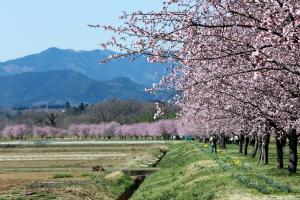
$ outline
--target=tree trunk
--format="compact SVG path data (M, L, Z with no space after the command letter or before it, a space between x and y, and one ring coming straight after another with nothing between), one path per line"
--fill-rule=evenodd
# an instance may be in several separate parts
M263 139L261 138L259 145L260 156L259 157L259 163L263 163L264 159L265 152L264 151L265 148L264 147Z
M217 143L218 142L214 141L214 153L217 154Z
M250 140L249 136L246 136L245 139L244 154L245 155L247 155L248 151L249 140Z
M226 139L224 133L222 133L221 136L221 146L223 149L226 148Z
M269 156L268 158L269 153L268 155L269 149L270 137L270 133L266 133L265 142L265 160L264 164L268 164L268 163L269 158L268 160Z
M259 144L258 138L256 135L255 140L255 141L252 153L252 158L255 158L257 153Z
M276 142L277 158L277 168L279 169L283 169L283 153L284 155L283 151L284 143L285 138L283 136L277 135L275 136Z
M261 143L260 154L259 162L263 164L268 164L268 153L269 149L270 135L269 133L265 133L262 137Z
M297 139L296 129L290 129L288 134L289 144L289 159L288 170L290 174L292 174L296 173L297 169L297 163L298 159L297 152Z
M245 137L244 134L240 134L239 147L239 153L243 153L243 149L244 137Z

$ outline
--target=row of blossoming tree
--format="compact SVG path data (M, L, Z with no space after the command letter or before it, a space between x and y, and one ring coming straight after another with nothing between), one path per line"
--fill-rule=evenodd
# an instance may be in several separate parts
M94 139L168 139L175 139L187 135L191 135L196 134L196 130L191 124L187 123L183 124L183 123L177 120L161 120L154 123L141 123L126 125L121 125L115 122L96 124L76 124L71 125L68 129L60 129L48 126L44 127L33 127L31 128L23 124L15 125L7 125L0 133L1 139L9 139L13 140L20 139L28 139L37 138L41 139L52 138L58 138L62 139L67 138Z
M289 160L288 169L290 173L295 173L297 168L297 140L299 136L300 96L300 4L299 0L256 0L251 1L237 0L166 0L163 4L161 10L156 12L143 12L125 13L120 18L125 22L119 27L92 25L90 27L101 27L106 30L114 32L115 36L109 41L100 45L105 48L118 48L124 53L111 56L104 61L126 56L134 57L142 54L148 57L148 62L172 63L170 74L158 83L152 90L168 87L177 90L176 101L182 109L181 115L199 125L203 130L200 134L215 134L220 135L233 132L242 140L240 151L243 152L243 146L248 144L250 136L255 140L261 155L261 163L268 164L268 148L271 134L276 138L278 168L283 168L283 145L288 138L289 143Z

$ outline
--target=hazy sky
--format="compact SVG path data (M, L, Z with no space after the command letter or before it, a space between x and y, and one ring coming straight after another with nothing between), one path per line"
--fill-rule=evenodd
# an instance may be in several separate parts
M33 53L37 53L50 47L69 48L77 50L88 50L98 48L97 44L109 38L109 34L99 29L92 29L87 27L87 24L115 24L120 23L118 17L124 10L128 11L143 10L156 10L160 8L162 0L0 0L0 61L4 61L10 59L19 57Z

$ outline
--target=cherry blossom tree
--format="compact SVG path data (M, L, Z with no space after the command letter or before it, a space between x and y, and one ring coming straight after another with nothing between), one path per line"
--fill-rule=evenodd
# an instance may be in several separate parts
M254 130L259 126L259 134L262 139L263 148L261 154L264 158L264 163L267 163L268 142L272 128L276 138L285 135L289 140L290 159L288 168L290 173L295 173L297 166L297 127L299 123L300 108L300 3L296 0L257 1L229 0L220 1L210 0L204 1L194 0L167 0L164 4L160 12L137 12L130 14L124 13L121 19L125 21L124 25L118 27L106 26L102 28L116 33L112 40L100 45L104 47L116 47L125 53L111 56L105 62L115 58L127 56L133 57L142 54L147 56L149 62L168 62L175 65L171 66L170 74L154 86L154 90L163 87L171 87L177 91L176 100L182 109L181 116L193 121L206 129L203 134L216 132L220 134L230 128L226 124L230 120L240 123L240 140ZM101 27L95 25L91 27Z
M123 139L173 139L179 136L179 132L180 128L178 125L178 120L162 120L151 123L143 123L129 124L121 125L115 122L96 124L73 124L66 130L64 130L48 126L40 127L33 127L32 130L25 125L16 125L6 126L3 130L1 134L2 137L9 137L13 139L22 139L33 135L35 138L39 138L43 139L48 138L58 138L63 139L66 137L75 137L79 139L86 139L90 138L93 139L97 138L110 139L114 139L118 138Z
M43 127L34 127L33 130L33 134L36 136L40 137L42 139L47 138L50 137L48 138L53 138L61 131L58 129L53 127L47 126Z
M159 133L162 135L163 139L174 139L172 138L178 136L177 132L176 125L173 120L161 120L155 123L158 123L159 129Z
M8 137L12 139L24 139L29 134L31 130L25 124L21 124L19 125L8 125L3 129L2 133L3 137Z

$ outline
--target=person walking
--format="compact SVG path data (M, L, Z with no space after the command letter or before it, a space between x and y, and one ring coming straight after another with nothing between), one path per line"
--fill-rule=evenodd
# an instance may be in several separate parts
M217 149L216 144L217 146L217 140L215 135L214 135L210 137L211 151L211 153L217 153Z

